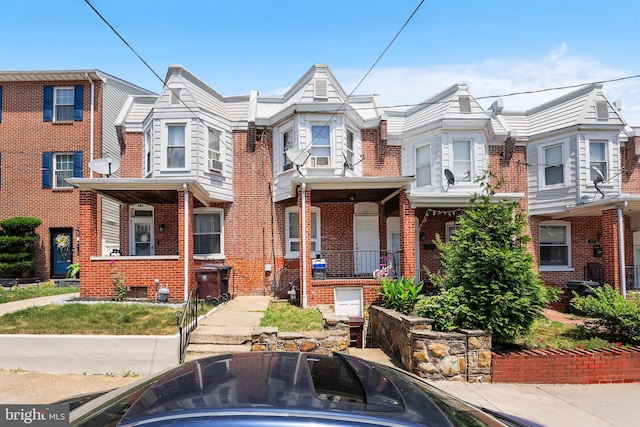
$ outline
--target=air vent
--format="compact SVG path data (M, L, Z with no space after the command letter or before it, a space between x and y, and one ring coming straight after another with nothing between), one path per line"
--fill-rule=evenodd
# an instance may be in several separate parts
M608 120L609 118L609 114L608 105L606 101L597 101L595 102L596 112L596 118L599 120Z
M171 105L176 105L180 104L180 100L181 90L180 88L172 88L170 89L171 93L171 99L170 101Z
M464 113L467 114L471 113L471 107L470 100L469 96L464 95L460 95L458 98L459 103L460 113Z
M328 83L327 79L315 79L314 82L314 98L321 98L325 99L328 98Z

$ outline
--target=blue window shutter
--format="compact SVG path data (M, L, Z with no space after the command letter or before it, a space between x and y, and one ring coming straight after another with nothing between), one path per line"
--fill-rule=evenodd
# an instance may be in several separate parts
M51 122L53 117L53 86L44 85L43 94L43 122Z
M0 122L2 122L2 86L0 86Z
M42 189L48 189L52 188L53 161L53 152L42 152Z
M82 178L83 176L83 152L81 151L74 151L73 160L73 177L76 178Z
M84 85L76 85L74 89L74 121L83 121L83 93Z

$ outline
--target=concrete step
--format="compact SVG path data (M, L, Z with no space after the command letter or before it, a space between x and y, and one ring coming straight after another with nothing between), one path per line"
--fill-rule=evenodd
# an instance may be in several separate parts
M213 344L196 344L190 343L187 349L186 360L192 360L212 356L232 353L247 352L251 351L251 344L235 345L231 344L227 345Z
M231 345L239 345L251 342L252 337L253 327L231 327L209 326L199 326L191 333L190 340L190 344L208 344Z

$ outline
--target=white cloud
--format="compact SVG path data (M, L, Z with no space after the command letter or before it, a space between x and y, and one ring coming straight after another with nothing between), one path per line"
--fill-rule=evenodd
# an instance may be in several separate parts
M547 56L528 60L489 59L480 63L422 68L405 67L401 68L375 68L355 93L360 94L376 93L380 95L381 103L385 106L416 104L421 102L457 83L468 83L470 93L476 98L489 96L502 95L506 111L524 111L561 96L578 88L548 91L524 95L504 96L513 93L584 84L638 74L621 68L610 67L593 58L571 55L567 44L563 43ZM623 106L622 115L631 126L640 126L640 78L603 84L605 95L612 101L621 100ZM333 69L334 73L347 92L351 92L367 70ZM495 99L484 99L480 102L486 109Z

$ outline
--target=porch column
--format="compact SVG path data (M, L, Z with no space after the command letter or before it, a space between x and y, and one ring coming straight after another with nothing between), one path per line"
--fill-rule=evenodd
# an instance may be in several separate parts
M301 304L303 308L307 308L308 304L308 291L307 287L311 282L311 218L311 191L306 189L306 185L303 183L298 192L299 224L300 248L300 260L299 265L301 284L300 294Z
M415 264L416 264L415 217L415 211L412 207L404 188L399 194L400 231L400 239L401 255L400 259L402 275L405 277L414 277L418 280Z
M194 202L192 193L186 189L178 191L178 243L179 259L184 263L184 296L185 302L188 297L190 288L194 287L195 279L191 273L191 266L193 263L191 253L194 244L193 237L193 214L192 216Z
M620 260L619 253L619 247L620 243L619 239L618 226L617 209L610 209L602 212L601 220L602 226L602 246L603 254L602 258L604 282L620 290L621 278L619 264Z
M78 259L82 268L82 273L80 276L80 291L83 296L90 296L92 283L95 281L95 275L91 265L90 257L98 255L98 206L97 195L94 191L80 190L79 195L79 215L80 229L79 234L80 242L79 255Z

